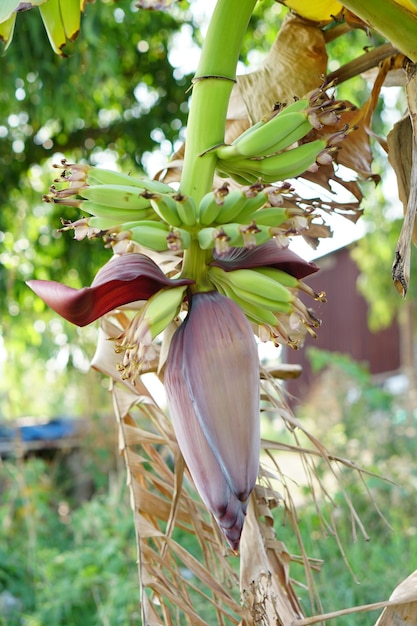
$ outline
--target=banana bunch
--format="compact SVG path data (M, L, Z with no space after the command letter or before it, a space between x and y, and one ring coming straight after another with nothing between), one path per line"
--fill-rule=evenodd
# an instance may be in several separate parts
M131 240L154 251L177 251L190 248L193 240L197 241L202 250L216 249L217 254L224 254L231 246L252 248L278 235L278 230L302 212L291 199L287 202L291 188L285 184L280 187L266 187L258 182L242 189L229 190L228 183L205 195L197 206L193 198L184 195L159 181L140 178L111 170L96 168L86 164L72 164L64 160L55 168L63 170L43 200L49 202L75 207L91 216L72 223L64 222L64 230L74 229L76 238L103 236L109 246L114 247L121 241ZM311 144L304 144L300 149L307 147L311 148Z
M196 224L196 207L193 199L178 193L169 186L158 181L138 178L122 173L82 164L69 164L65 160L57 167L62 169L62 174L53 182L66 184L51 187L48 195L44 197L45 201L76 207L92 216L89 220L89 227L97 232L106 232L110 234L108 241L111 241L111 233L127 232L130 239L155 251L174 250L190 247L191 241L190 229Z
M317 300L325 302L325 294L316 294L302 281L284 271L270 267L259 267L255 269L238 269L228 272L218 267L212 266L209 270L209 277L219 292L235 301L242 309L250 322L260 325L264 325L272 329L278 326L280 318L296 317L298 323L302 325L304 329L314 335L314 329L320 325L319 320L313 315L312 311L305 306L296 294L298 289L304 291ZM291 344L291 337L286 333L286 340Z
M320 129L327 125L332 125L339 121L341 112L346 109L344 103L335 101L334 97L328 94L323 86L311 92L306 98L295 101L291 104L277 110L270 119L258 122L243 133L230 145L218 146L215 151L218 158L217 169L220 176L233 178L237 183L245 185L260 181L269 184L298 176L330 153L328 141L320 139L297 145L313 128Z
M10 45L13 35L16 17L16 12L21 4L25 4L25 9L38 6L51 46L56 53L65 57L63 49L68 40L73 42L78 35L80 28L80 21L81 13L84 9L87 0L29 0L29 2L21 3L20 0L7 0L0 9L0 39L6 44L6 48Z

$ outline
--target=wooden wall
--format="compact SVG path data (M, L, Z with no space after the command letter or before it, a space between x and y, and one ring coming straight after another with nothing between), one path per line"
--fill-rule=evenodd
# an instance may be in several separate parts
M350 256L350 247L345 247L316 260L321 270L306 280L316 291L326 291L327 303L313 303L314 310L322 322L317 339L307 338L304 347L296 351L288 348L285 350L284 361L290 363L300 363L303 367L303 372L300 378L288 383L288 390L297 398L301 398L306 394L314 379L306 354L306 348L313 346L325 350L341 352L349 355L356 360L366 363L374 375L397 370L400 366L400 336L398 324L394 322L388 329L373 333L368 329L367 322L368 305L357 289L356 284L359 273L358 268ZM311 299L302 299L311 307Z

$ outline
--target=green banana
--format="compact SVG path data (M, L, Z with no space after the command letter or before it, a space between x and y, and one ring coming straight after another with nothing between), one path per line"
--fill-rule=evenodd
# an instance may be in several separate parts
M178 286L161 290L152 296L145 305L143 317L148 323L152 338L153 339L162 332L177 315L181 306L187 286Z
M309 98L299 98L295 99L289 104L284 105L280 110L279 108L279 114L283 116L287 114L287 113L298 112L302 111L308 108L311 104Z
M216 222L218 216L221 210L223 201L223 196L219 196L217 191L213 191L215 192L210 192L205 195L200 202L198 209L198 217L200 224L207 226Z
M247 216L245 216L244 220L249 222L254 221L256 222L257 226L263 225L264 226L277 227L284 223L289 217L287 213L287 209L283 207L274 207L270 208L264 208L253 212ZM236 220L243 224L243 220L238 217Z
M257 130L243 145L238 143L238 150L241 155L247 157L268 155L286 149L295 142L303 138L312 128L307 116L303 111L297 112L279 113L266 123L262 128Z
M91 228L95 228L104 231L108 231L114 228L118 227L117 230L122 226L118 224L115 224L114 220L109 219L104 217L93 216L88 218L88 223ZM123 226L124 228L124 223Z
M168 227L164 224L155 222L148 220L140 221L135 227L130 228L132 235L132 240L150 249L157 251L161 251L168 250L168 243L167 238L170 232Z
M259 245L266 242L273 236L268 227L264 226L257 227L256 225L251 225L244 227L240 224L236 223L230 223L217 227L208 227L200 230L197 235L200 247L203 249L208 249L217 248L219 243L223 241L227 242L228 246L239 247L252 247L252 245L248 246L247 242L255 238L255 245ZM246 232L249 230L253 227L253 232Z
M191 196L186 196L180 193L173 196L177 206L177 211L183 225L191 227L195 225L197 220L197 209L194 200Z
M137 178L128 174L102 168L90 167L87 171L87 184L102 184L125 185L147 190L152 193L171 194L176 192L169 185L155 180Z
M158 215L163 220L170 226L177 227L182 225L182 221L179 215L178 210L177 203L172 196L165 194L158 194L154 193L150 195L150 202L153 209Z
M267 276L283 285L288 288L297 288L299 284L298 279L284 271L271 267L259 267L255 270Z
M220 211L216 219L217 224L222 224L234 221L234 217L244 208L246 204L248 199L244 191L235 189L230 192L223 198L223 202L220 207Z
M288 313L292 311L293 296L286 288L268 277L258 273L256 270L236 270L229 272L225 272L219 268L215 267L211 267L209 271L210 279L214 282L218 282L225 288L226 285L239 298L251 304L275 313L282 312Z
M209 276L218 291L236 302L243 311L250 322L257 324L267 324L274 326L276 322L276 318L272 312L262 307L260 307L241 298L231 287L231 286L219 280L211 274L211 270L209 270Z
M266 122L255 128L245 136L241 135L238 139L229 146L221 146L215 151L219 159L226 160L238 156L249 157L260 156L270 154L286 148L306 135L312 128L306 111L290 111L284 113L285 109L283 109Z
M317 139L317 140L303 144L294 148L269 157L254 159L235 158L229 162L223 161L219 161L219 168L225 170L233 178L236 171L246 179L253 183L259 181L266 183L272 183L289 178L293 178L300 175L316 162L317 157L326 149L327 145L326 141Z
M164 224L152 221L153 220L143 220L130 230L132 234L132 240L150 249L157 251L164 251L170 249L169 241L170 235L175 236L183 248L189 248L191 241L191 237L189 233L182 229L171 230Z
M137 187L124 185L103 184L101 185L92 185L84 187L78 190L78 194L84 198L93 202L116 209L145 210L151 207L149 199L141 195L141 191Z
M263 309L267 312L275 314L281 313L290 314L293 310L292 303L288 302L284 302L277 300L271 300L247 290L232 286L235 297L258 309ZM263 323L270 323L271 318L268 315L268 322L264 321ZM272 326L276 325L276 320L274 319ZM266 316L262 319L267 320Z
M248 198L245 206L240 213L238 213L234 218L234 222L242 224L250 223L254 218L252 217L257 210L263 211L262 207L268 202L268 194L261 190L258 194Z
M88 200L83 200L77 205L79 209L96 217L109 220L114 225L126 222L130 222L135 219L138 220L142 220L151 217L152 213L153 213L150 207L138 210L126 209L119 209L107 206Z
M257 154L257 156L264 156L271 155L286 149L303 138L312 130L312 126L304 112L290 112L286 114L281 113L283 119L288 125L287 134L283 134L282 137L267 150Z
M283 116L291 112L297 112L302 111L308 107L310 103L308 99L296 99L291 104L283 106L283 108L279 110L279 115ZM239 144L243 140L245 140L259 128L265 125L268 121L261 120L248 128L235 139L232 144L234 146ZM219 149L221 154L223 148L229 146L222 146L216 151L220 159ZM226 151L226 155L230 152Z
M251 176L249 180L240 174L240 172L236 170L234 171L228 163L227 171L223 169L216 163L216 172L219 177L224 178L233 178L234 181L243 186L249 185L253 183L253 177ZM232 172L233 171L233 175Z
M230 282L233 288L237 288L254 294L266 300L283 302L286 303L292 302L293 298L292 294L285 286L268 276L259 272L255 269L239 269L227 273Z

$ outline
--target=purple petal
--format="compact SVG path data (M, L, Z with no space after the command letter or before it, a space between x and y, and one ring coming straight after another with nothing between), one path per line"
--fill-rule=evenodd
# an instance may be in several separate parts
M267 266L282 270L298 279L301 279L309 275L318 271L319 267L313 262L308 262L304 260L291 250L287 248L280 248L273 239L252 249L242 248L230 248L230 251L220 257L213 253L214 259L210 265L219 267L225 271L231 271L237 269L249 269L257 267Z
M27 282L28 286L51 308L67 320L79 326L85 326L112 310L129 303L141 300L146 300L162 288L191 284L193 281L186 279L169 279L152 259L144 255L135 253L130 253L118 257L114 257L99 270L90 287L75 289L54 281L32 280Z
M184 374L193 406L204 434L234 494L242 501L246 501L255 484L258 472L260 451L259 392L259 361L257 348L253 332L247 319L237 304L217 292L195 294L192 298L190 312L184 323Z
M164 381L169 403L171 416L178 443L199 494L209 510L211 511L234 551L237 551L245 517L245 505L233 494L216 458L211 449L203 433L193 407L189 393L184 371L184 338L186 325L182 324L175 333L172 339L166 366Z

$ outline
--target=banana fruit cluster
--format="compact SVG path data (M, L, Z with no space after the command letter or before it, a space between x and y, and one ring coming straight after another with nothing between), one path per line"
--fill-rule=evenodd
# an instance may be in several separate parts
M106 235L108 242L128 239L157 252L168 250L177 251L190 248L192 240L197 240L200 247L204 250L216 249L219 253L227 251L232 246L250 248L263 243L276 236L280 227L296 216L302 214L302 210L285 201L289 186L267 187L259 183L240 189L229 190L229 184L225 183L219 188L205 195L197 206L192 197L186 196L160 181L138 178L115 171L92 167L84 164L71 164L64 161L55 167L62 169L62 174L53 182L61 184L52 186L48 195L44 196L45 201L76 207L90 216L73 223L64 222L64 230L80 228L88 236Z
M60 177L55 179L54 183L65 183L64 187L51 186L49 195L44 196L44 201L76 207L92 216L88 221L89 228L95 233L118 233L122 231L126 237L152 250L158 251L187 249L190 245L191 239L190 229L196 225L197 211L193 199L177 192L168 185L158 181L138 178L123 173L82 164L71 164L64 161L56 167L63 169Z
M217 146L213 151L217 158L217 170L220 175L236 180L243 188L229 190L229 182L207 194L198 202L160 181L141 178L84 164L70 164L64 160L58 167L63 171L44 199L47 201L76 207L88 214L87 237L105 233L110 246L123 239L134 241L142 246L158 252L187 250L196 242L201 249L209 251L215 248L218 254L224 254L232 247L252 248L286 232L294 232L294 220L304 212L292 202L285 203L286 182L279 187L268 187L274 183L298 176L310 168L330 162L340 143L351 129L345 128L322 139L305 140L309 132L337 122L346 105L335 100L322 86L303 98L281 108L268 120L259 122L243 133L230 145ZM72 226L66 223L65 231Z
M271 338L276 338L278 335L294 348L298 347L306 331L315 336L315 329L320 325L320 321L315 317L311 309L307 308L297 295L298 290L306 292L316 300L325 302L325 293L314 293L311 288L302 281L282 270L271 267L259 267L252 269L238 269L230 271L225 271L219 267L214 266L209 268L209 276L218 291L236 302L243 311L250 322L268 329L271 333Z
M323 85L304 98L295 101L291 104L277 110L270 119L258 122L243 133L230 145L218 146L215 151L218 158L217 169L220 176L229 177L243 185L252 184L258 181L269 184L299 176L308 169L327 160L335 150L336 138L332 135L326 139L319 139L299 144L312 129L321 129L327 125L333 125L339 121L341 112L346 109L346 105L327 93Z

